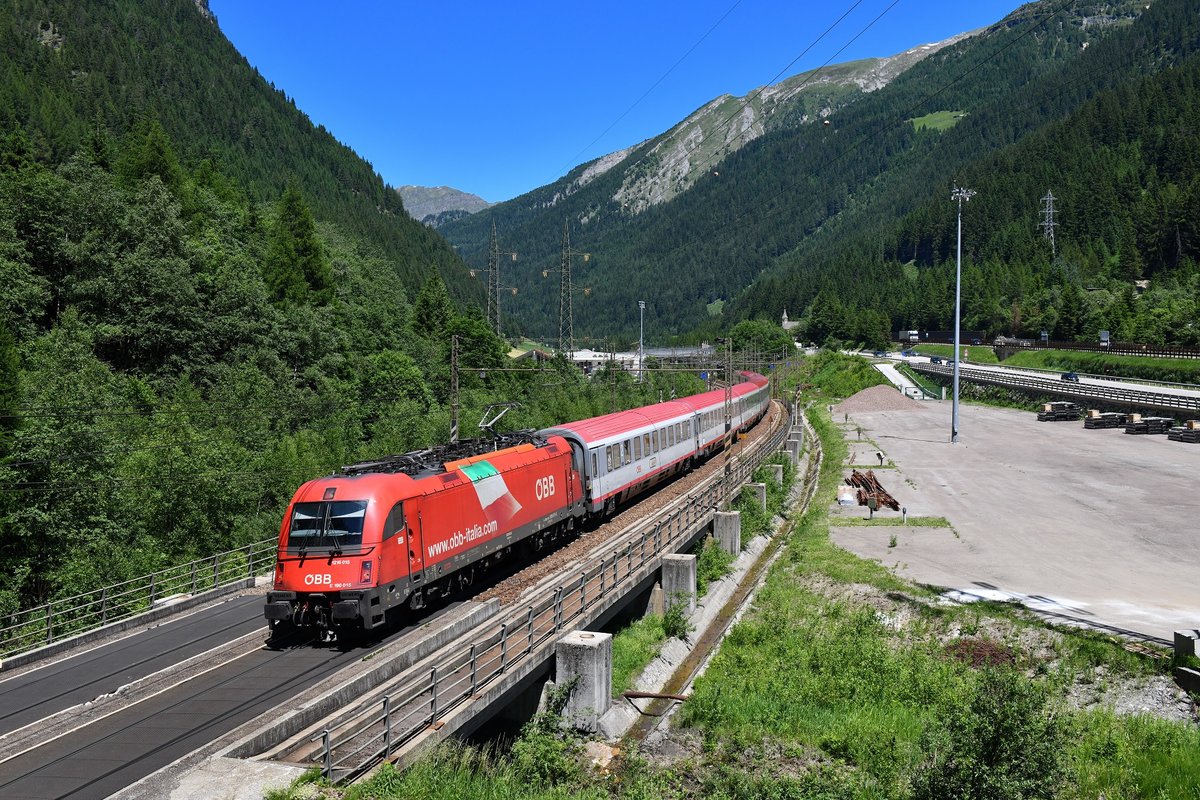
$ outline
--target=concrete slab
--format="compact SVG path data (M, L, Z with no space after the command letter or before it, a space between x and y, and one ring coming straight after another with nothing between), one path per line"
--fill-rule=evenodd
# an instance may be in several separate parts
M1165 436L1128 436L1117 430L1084 430L1081 424L1038 423L1031 412L965 404L960 407L960 443L949 445L950 403L939 401L925 404L923 412L871 412L850 415L900 468L876 473L888 491L913 515L946 516L961 538L943 530L926 534L893 527L863 536L861 527L834 534L837 541L855 553L893 565L906 578L960 592L961 596L1022 600L1061 619L1121 630L1171 643L1174 630L1197 627L1200 616L1200 591L1194 578L1200 571L1196 520L1200 518L1200 495L1195 490L1200 469L1200 447L1168 441ZM879 556L879 536L885 545L890 532L897 532L898 545ZM837 512L865 516L865 510L854 508Z
M191 800L202 797L212 800L260 800L271 790L286 788L294 780L304 774L306 767L269 761L248 761L237 759L215 758L201 764L186 775L167 797L173 800Z

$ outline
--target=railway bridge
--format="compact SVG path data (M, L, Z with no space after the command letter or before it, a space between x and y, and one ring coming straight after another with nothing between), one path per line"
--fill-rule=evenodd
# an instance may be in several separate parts
M727 454L718 455L693 474L662 489L560 552L560 559L539 563L469 600L454 603L359 650L298 646L275 650L263 646L262 596L251 593L156 623L131 636L104 641L93 649L67 652L57 663L31 665L0 679L0 795L7 797L165 797L207 763L223 773L317 765L334 778L354 777L384 758L401 761L430 742L470 732L488 718L492 709L546 674L556 641L569 630L601 627L655 580L665 556L687 549L711 526L715 511L729 500L764 458L779 451L789 429L788 412L777 401L765 421ZM240 561L239 586L250 582Z

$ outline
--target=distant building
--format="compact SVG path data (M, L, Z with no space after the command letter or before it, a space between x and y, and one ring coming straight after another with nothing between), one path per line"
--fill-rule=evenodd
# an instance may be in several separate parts
M781 325L785 331L791 331L799 327L799 321L791 321L785 308L783 311Z

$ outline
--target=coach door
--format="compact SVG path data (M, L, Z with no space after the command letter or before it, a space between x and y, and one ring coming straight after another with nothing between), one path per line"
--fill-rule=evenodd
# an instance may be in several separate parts
M572 459L571 468L574 474L567 476L567 505L573 505L578 499L575 491L577 483L582 481L587 473L585 460L587 455L581 444L570 439Z
M410 534L408 543L409 567L410 580L415 587L424 583L424 534L422 522L422 514L418 505L414 515L410 509L408 521Z

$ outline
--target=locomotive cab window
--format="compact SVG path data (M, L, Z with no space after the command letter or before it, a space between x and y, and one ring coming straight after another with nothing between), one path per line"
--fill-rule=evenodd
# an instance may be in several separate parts
M367 501L329 501L296 503L293 510L288 536L288 548L326 548L332 550L361 545Z
M397 502L389 513L384 525L382 538L386 540L394 536L405 528L404 514L402 502Z

